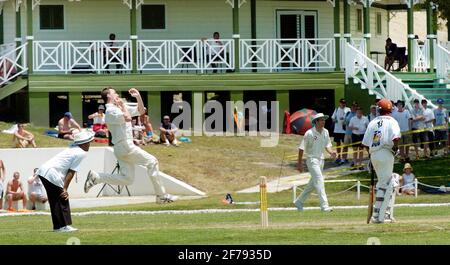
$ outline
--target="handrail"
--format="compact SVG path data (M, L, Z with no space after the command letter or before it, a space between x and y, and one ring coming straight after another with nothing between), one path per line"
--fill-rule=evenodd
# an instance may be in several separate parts
M435 47L435 57L436 69L437 77L441 79L449 79L450 67L450 51L438 43L436 43Z
M346 43L345 48L346 57L345 58L345 71L346 85L351 77L356 83L360 83L362 89L368 89L370 94L375 94L377 98L387 98L394 101L401 100L405 101L405 105L409 110L413 110L412 103L414 99L426 99L423 95L419 94L416 90L410 88L409 85L405 84L399 79L389 72L384 69L354 47L348 43ZM429 100L429 106L435 108L436 106Z
M0 57L0 86L5 84L9 81L28 71L26 56L26 51L27 43L26 43L6 53Z

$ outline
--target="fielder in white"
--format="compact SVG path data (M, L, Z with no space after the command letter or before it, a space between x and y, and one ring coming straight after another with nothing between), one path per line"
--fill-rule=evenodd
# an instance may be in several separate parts
M134 165L141 165L147 167L147 173L153 185L156 195L156 203L170 203L178 198L165 192L165 188L160 179L158 160L152 155L133 144L132 123L131 125L132 117L139 116L145 113L145 108L140 94L138 90L133 88L128 91L132 97L137 98L137 106L133 106L124 103L113 88L109 87L102 90L101 94L103 99L106 104L105 120L108 128L112 136L112 142L114 145L114 153L119 163L120 169L118 174L98 173L92 170L88 174L84 189L86 193L95 185L101 183L106 183L114 185L128 185L133 182L135 174Z
M335 159L337 154L331 148L332 146L328 130L324 128L325 124L325 120L329 117L322 113L318 113L312 118L313 127L306 132L299 147L298 161L297 168L299 172L303 172L303 154L306 153L306 162L311 178L301 195L293 202L299 211L303 211L303 206L305 201L314 188L315 188L320 200L321 210L325 212L329 212L333 210L329 205L325 191L324 182L324 178L322 174L324 163L324 149L331 155L333 160Z
M375 203L372 216L372 223L383 223L385 220L394 221L390 213L393 209L395 198L395 190L397 180L393 176L393 172L394 158L401 135L400 129L396 120L390 116L392 111L392 104L390 100L386 99L382 99L377 103L381 114L370 122L364 136L362 144L369 148L371 162L375 170L377 177Z

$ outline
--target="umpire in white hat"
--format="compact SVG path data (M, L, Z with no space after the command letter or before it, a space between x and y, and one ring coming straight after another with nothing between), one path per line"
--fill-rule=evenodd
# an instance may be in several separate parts
M94 134L91 132L83 130L74 134L74 141L71 147L61 152L46 162L38 169L37 174L41 180L46 190L48 196L53 224L53 228L55 232L70 232L78 230L72 227L71 213L70 209L68 189L71 181L76 172L79 171L80 165L83 159L86 157L90 147L90 143L94 138Z
M333 160L336 158L336 153L331 148L332 146L328 130L324 128L325 124L325 120L330 116L325 115L322 113L318 113L312 118L313 127L306 132L299 147L298 160L297 169L298 167L299 172L303 172L303 154L306 153L306 162L311 178L301 195L293 202L299 211L303 211L303 206L305 201L314 188L319 196L321 210L325 212L329 212L333 210L329 206L324 186L324 178L322 174L324 163L324 149L331 155Z

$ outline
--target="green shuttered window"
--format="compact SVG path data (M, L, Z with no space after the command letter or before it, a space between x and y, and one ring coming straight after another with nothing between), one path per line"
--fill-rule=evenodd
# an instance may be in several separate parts
M40 22L40 29L45 30L59 30L64 29L64 6L62 5L41 5L39 6Z
M164 29L166 28L165 17L165 5L142 5L141 8L141 23L142 29Z

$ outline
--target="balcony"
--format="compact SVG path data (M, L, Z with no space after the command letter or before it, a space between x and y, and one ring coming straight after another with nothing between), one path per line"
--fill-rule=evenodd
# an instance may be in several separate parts
M112 73L133 72L133 46L131 40L103 41L95 41L34 41L33 46L33 72L38 73L62 73L66 74L78 72L101 73ZM136 70L142 73L149 73L153 72L166 73L195 71L197 73L205 73L214 71L236 71L235 40L223 39L218 42L214 40L138 40L136 46ZM239 41L238 62L239 68L243 71L263 71L271 72L284 70L307 71L333 70L336 64L335 57L335 39L328 39L243 39Z

